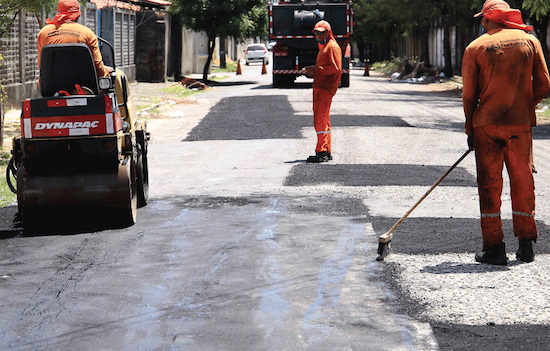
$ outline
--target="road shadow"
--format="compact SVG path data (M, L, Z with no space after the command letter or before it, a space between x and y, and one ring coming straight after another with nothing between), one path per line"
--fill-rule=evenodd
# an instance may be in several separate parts
M205 84L213 87L222 87L241 86L257 84L257 82L251 81L233 81L235 82L227 81L207 81L209 82Z
M121 229L128 227L128 225L122 222L120 213L106 207L100 208L96 206L48 206L37 210L27 214L19 214L16 206L8 206L0 209L0 240L18 237L30 237L56 235L71 235L98 232L106 230Z
M532 128L533 135L533 139L536 140L541 140L550 139L550 125L539 125Z
M291 170L283 184L287 186L313 186L327 184L333 184L341 186L431 186L448 170L449 166L443 166L396 164L324 164L320 166L315 164L297 164ZM440 186L476 187L476 177L463 168L458 167L441 182Z
M298 89L312 89L312 82L295 82L294 84L286 86L274 87L272 84L268 85L263 85L253 88L252 89L252 90L263 89L271 89L275 90L279 89L283 90Z

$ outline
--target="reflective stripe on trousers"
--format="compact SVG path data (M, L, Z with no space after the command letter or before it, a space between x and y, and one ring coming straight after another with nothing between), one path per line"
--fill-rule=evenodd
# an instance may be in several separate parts
M331 133L330 112L330 108L333 96L328 90L319 88L313 88L313 108L314 126L317 133L317 138L316 153L321 152L327 152L331 153Z
M536 240L537 230L534 217L535 213L535 205L534 184L532 172L532 135L530 126L489 125L474 128L474 140L476 160L477 176L481 215L481 225L483 237L483 246L484 250L503 241L504 237L502 229L502 222L500 216L501 198L503 183L502 173L504 164L506 164L510 180L514 233L519 239L527 238Z

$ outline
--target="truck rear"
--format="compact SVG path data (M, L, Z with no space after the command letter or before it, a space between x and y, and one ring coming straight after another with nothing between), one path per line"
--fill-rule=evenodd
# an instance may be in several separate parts
M318 51L318 45L312 32L315 24L322 19L330 23L334 36L343 51L341 87L349 87L349 72L351 53L350 43L353 32L353 12L351 0L318 0L314 1L288 0L269 5L270 27L270 40L278 42L273 48L273 87L292 86L297 77L305 74L304 67L315 64Z

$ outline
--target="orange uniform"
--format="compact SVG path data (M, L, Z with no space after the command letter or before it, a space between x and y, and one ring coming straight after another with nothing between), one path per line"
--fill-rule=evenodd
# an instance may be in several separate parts
M323 45L319 44L320 49L318 53L316 61L313 88L313 99L314 125L318 138L316 152L326 152L331 153L331 137L330 108L332 99L336 92L340 82L342 70L342 55L340 47L332 37L327 43Z
M464 110L466 117L466 132L471 135L473 128L484 125L536 125L535 105L543 99L548 92L549 76L540 42L533 36L520 30L501 28L485 34L474 41L466 48L463 60L462 73L464 78L463 95ZM477 96L478 85L481 89Z
M532 158L532 136L531 127L536 125L535 107L546 95L550 89L550 79L540 43L536 38L523 30L500 27L492 30L476 39L466 48L462 64L463 88L463 102L466 121L465 125L466 133L473 136L473 144L475 148L478 186L484 252L502 243L504 238L500 214L503 164L506 164L510 180L514 232L518 239L537 240L537 230L535 222L535 203ZM501 14L488 12L495 8L488 8L484 16L491 20L510 25L509 21L498 19ZM514 25L522 28L518 20Z
M96 69L97 75L101 77L107 76L109 72L104 65L99 48L97 36L88 28L78 23L67 22L59 25L57 28L55 24L47 24L39 33L37 42L38 52L38 65L40 69L41 51L44 46L50 44L75 43L84 43L88 45L91 51Z

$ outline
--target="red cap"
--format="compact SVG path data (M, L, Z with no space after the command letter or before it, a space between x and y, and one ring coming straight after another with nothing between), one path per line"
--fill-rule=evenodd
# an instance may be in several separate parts
M510 9L510 8L509 4L502 0L488 0L484 3L482 11L474 15L474 17L485 16L489 14L490 15L495 9L499 8L506 9Z
M313 32L318 31L318 32L322 32L327 31L325 30L331 31L331 27L329 23L327 21L323 20L319 21L319 23L318 21L313 30Z
M529 32L533 30L533 26L525 25L523 22L521 11L516 9L511 9L508 3L502 0L489 0L484 3L482 11L474 16L475 17L483 16L488 20L505 25L507 28L525 30L523 31Z
M57 26L64 23L69 22L74 22L80 17L81 13L80 9L80 5L77 0L59 0L57 8L58 12L52 21L50 18L46 20L47 24L54 24Z

